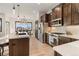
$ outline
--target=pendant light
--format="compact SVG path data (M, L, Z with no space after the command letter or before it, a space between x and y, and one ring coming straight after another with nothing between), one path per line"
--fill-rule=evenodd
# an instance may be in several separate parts
M15 4L12 9L13 9L13 15L15 15Z
M20 15L19 15L19 11L20 5L17 5L18 11L18 15L17 13L18 16L17 16L19 20Z

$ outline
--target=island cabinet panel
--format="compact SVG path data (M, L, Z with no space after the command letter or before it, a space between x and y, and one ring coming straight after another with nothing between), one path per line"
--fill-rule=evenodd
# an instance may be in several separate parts
M29 56L29 38L19 38L17 39L10 39L9 42L9 55L12 56Z

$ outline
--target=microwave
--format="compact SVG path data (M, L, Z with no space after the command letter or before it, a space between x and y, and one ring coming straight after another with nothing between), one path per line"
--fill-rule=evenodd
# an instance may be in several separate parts
M62 19L60 18L56 19L53 19L51 22L51 26L62 26Z

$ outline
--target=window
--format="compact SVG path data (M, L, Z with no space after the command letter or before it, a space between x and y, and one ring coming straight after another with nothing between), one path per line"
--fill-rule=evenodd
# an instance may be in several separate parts
M16 27L16 31L20 31L20 32L32 30L32 22L16 22L16 26L14 27Z

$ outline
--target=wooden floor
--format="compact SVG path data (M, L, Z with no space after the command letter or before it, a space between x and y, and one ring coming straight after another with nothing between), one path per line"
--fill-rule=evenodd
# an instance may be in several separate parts
M42 43L34 37L31 37L30 42L30 56L53 56L54 54L54 52L51 46L47 45L49 44Z
M54 52L51 46L49 46L48 44L42 43L34 37L32 36L32 37L30 37L30 56L53 56L54 55ZM4 53L4 56L8 56L9 54L8 52L9 52L9 49L7 49L8 47L5 47L5 53ZM7 49L7 50L6 49Z

